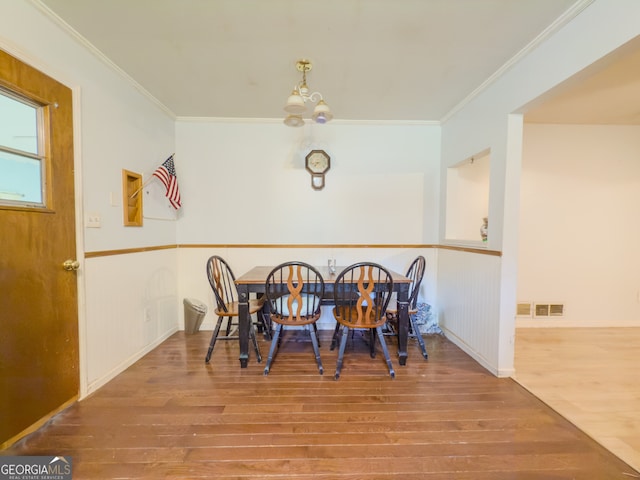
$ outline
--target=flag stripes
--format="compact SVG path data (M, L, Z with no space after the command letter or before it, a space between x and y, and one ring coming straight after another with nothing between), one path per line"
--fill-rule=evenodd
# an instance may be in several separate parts
M177 211L181 206L181 201L173 157L172 154L165 162L154 171L153 175L161 181L166 188L166 192L165 194L171 204Z

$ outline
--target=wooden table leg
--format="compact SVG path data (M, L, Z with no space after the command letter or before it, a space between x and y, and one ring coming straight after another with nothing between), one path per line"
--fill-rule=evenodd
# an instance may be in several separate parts
M241 368L246 368L248 364L249 348L249 339L250 323L251 321L249 313L249 296L248 287L245 285L237 285L238 297L238 308L239 316L238 320L239 324L238 330L239 340L239 347L240 353L239 357Z
M407 357L407 351L409 328L408 284L405 289L404 285L398 292L398 299L397 303L398 313L398 353L400 365L406 365Z

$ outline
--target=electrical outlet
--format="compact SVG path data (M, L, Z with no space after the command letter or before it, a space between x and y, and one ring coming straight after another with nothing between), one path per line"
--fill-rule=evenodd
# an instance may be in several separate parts
M97 213L87 214L86 228L100 228L101 226L101 218L100 214Z

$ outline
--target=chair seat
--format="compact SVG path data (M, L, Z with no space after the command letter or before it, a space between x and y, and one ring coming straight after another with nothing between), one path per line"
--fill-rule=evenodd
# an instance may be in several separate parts
M320 318L320 311L318 313L312 316L301 316L298 318L281 315L277 313L271 313L270 317L273 322L283 325L292 326L302 326L314 323Z
M220 309L219 308L215 310L215 314L219 316L238 316L239 312L238 301L230 303L225 304L226 310ZM251 299L249 302L249 313L252 314L256 313L262 309L264 302L264 298L258 299Z
M385 316L378 318L375 312L379 311L375 309L371 310L368 315L364 311L362 317L358 319L358 308L355 306L336 306L333 310L334 317L339 324L353 328L375 328L384 325L387 320ZM346 320L348 319L352 319L352 321Z

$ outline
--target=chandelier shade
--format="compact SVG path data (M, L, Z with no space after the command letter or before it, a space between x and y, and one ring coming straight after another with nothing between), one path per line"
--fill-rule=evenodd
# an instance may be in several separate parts
M288 97L287 102L284 109L287 113L299 115L303 113L306 109L304 100L302 96L298 92L294 90L290 96Z
M302 72L302 80L294 87L285 104L284 109L289 115L284 120L285 125L295 127L303 126L305 122L303 115L307 112L306 102L316 103L311 118L316 123L324 124L332 119L333 115L329 107L319 92L310 93L310 90L306 82L306 73L311 70L312 66L311 62L307 60L299 60L296 64L297 71Z
M325 100L320 100L317 104L315 108L313 113L312 118L315 122L323 124L331 120L333 116L328 106L324 101Z

